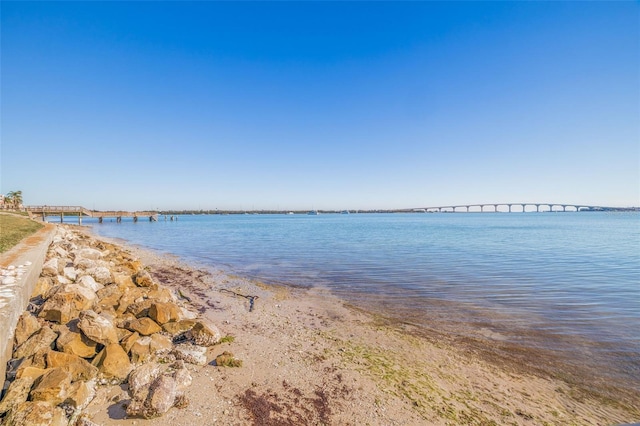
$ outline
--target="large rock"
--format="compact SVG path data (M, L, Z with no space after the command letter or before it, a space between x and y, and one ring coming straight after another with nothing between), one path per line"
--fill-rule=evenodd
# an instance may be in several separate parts
M185 319L175 322L169 322L162 325L163 330L170 334L175 335L189 330L195 325L197 321L193 319Z
M53 280L49 277L41 276L38 280L36 284L35 288L31 296L36 297L40 296L44 297L49 291L53 286Z
M122 295L119 289L116 285L108 285L97 292L98 300L97 304L99 307L114 310L117 308L120 299Z
M102 258L103 257L103 253L99 250L91 248L83 248L76 250L74 253L77 259L78 258L84 258L94 260L98 260Z
M126 379L132 369L131 363L127 354L119 344L115 343L106 345L104 349L100 352L92 362L94 366L98 367L100 372L104 377L122 382Z
M144 336L137 339L131 347L130 350L130 358L133 363L139 363L144 362L149 359L151 355L150 348L151 338L148 336Z
M35 317L28 312L24 312L19 318L16 327L14 335L15 348L24 343L25 341L41 328L41 326L36 317Z
M171 352L176 358L176 359L185 361L185 362L201 366L206 365L207 361L206 354L206 347L195 345L188 343L183 343L175 346Z
M162 331L162 329L156 322L151 319L147 317L126 321L124 321L124 328L128 328L126 329L137 332L141 335L146 336Z
M124 292L126 288L132 288L136 287L131 276L130 275L120 274L114 274L113 279L114 277L114 282L120 289L120 290Z
M107 267L101 266L96 267L92 268L86 270L86 273L94 278L96 282L100 283L105 285L113 282L112 275L111 271Z
M60 368L71 374L72 381L85 380L89 380L95 378L98 373L98 369L83 358L77 356L56 351L51 350L46 353L45 359L46 359L47 368Z
M167 303L153 303L149 309L148 316L159 324L161 325L170 322L175 322L181 320L181 312L180 308L174 303L169 302Z
M75 268L73 267L64 267L63 270L63 274L65 277L71 281L75 281L77 277L77 272Z
M89 310L81 312L79 316L80 320L77 327L90 339L101 344L106 345L119 342L115 325L106 317L98 314L93 311Z
M77 317L81 311L91 308L95 299L95 293L81 286L68 284L63 290L58 291L46 300L41 309L39 316L49 321L65 324L72 319Z
M136 285L142 287L149 287L153 285L153 280L150 274L145 270L141 270L133 277Z
M139 333L135 332L129 332L130 334L120 340L121 345L125 351L125 352L129 353L132 347L139 338L140 337Z
M80 332L72 331L65 327L60 333L60 335L56 341L56 348L60 351L69 354L75 355L84 358L93 358L96 353L97 342L90 339Z
M14 407L9 414L4 420L4 426L68 426L68 420L64 411L60 408L55 406L48 402L40 401L26 401Z
M215 325L206 320L199 320L187 333L187 337L198 345L207 346L211 346L219 342L221 338L221 334Z
M146 388L157 378L161 375L164 369L158 362L150 362L141 365L133 370L128 377L128 385L131 396L133 397L141 391Z
M172 340L168 337L162 334L156 333L149 336L150 340L149 347L151 353L154 354L162 352L166 352L170 351L173 347Z
M104 266L93 260L89 259L80 257L76 257L73 263L75 267L81 269L85 270L94 268L100 266Z
M153 301L149 299L145 299L141 301L135 301L135 303L131 303L127 308L126 311L132 314L138 318L148 316L149 309L153 303Z
M13 407L27 400L30 391L35 380L33 377L22 377L12 381L4 397L0 403L0 416L4 415L8 411Z
M43 264L42 271L42 275L47 276L54 277L58 275L59 271L58 259L56 258L51 258Z
M33 401L46 401L52 404L56 405L64 401L70 388L72 377L70 373L62 368L54 368L49 370L35 381L30 393L30 399Z
M64 404L70 406L76 410L82 410L87 407L89 403L93 400L96 395L96 384L95 380L91 380L87 381L79 381L72 384L68 392L67 397L64 402Z
M76 280L76 284L87 288L97 293L97 292L103 288L104 288L104 285L97 283L93 277L89 275L85 275L80 277L80 278Z
M50 349L59 335L47 326L44 326L27 339L23 344L18 347L14 353L14 357L17 358L29 357L35 354L42 349Z
M153 381L144 400L135 398L131 402L127 409L127 415L131 417L142 417L147 419L160 416L167 412L175 404L177 393L177 388L175 379L171 376L163 375Z

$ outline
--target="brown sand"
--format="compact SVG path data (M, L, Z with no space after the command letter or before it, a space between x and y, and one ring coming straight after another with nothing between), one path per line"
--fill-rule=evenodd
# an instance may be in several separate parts
M391 323L383 318L351 307L322 289L307 289L268 285L239 277L192 267L173 257L158 254L135 247L127 248L146 264L157 281L187 297L183 303L216 323L224 335L233 336L235 340L208 348L208 366L190 366L194 380L185 393L190 404L184 409L173 408L161 418L146 420L124 418L128 397L125 386L102 387L86 411L96 423L106 425L299 425L420 425L489 424L540 425L549 424L602 425L640 421L640 399L636 393L613 395L609 392L588 389L540 374L505 358L488 356L486 350L474 350L473 345L461 347L445 336L417 334L410 326ZM213 360L227 350L244 363L238 368L216 366ZM251 311L249 299L242 296L257 296Z

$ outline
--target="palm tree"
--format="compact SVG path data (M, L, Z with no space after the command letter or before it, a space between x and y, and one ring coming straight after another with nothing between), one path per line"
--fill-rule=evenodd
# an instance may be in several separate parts
M19 209L22 205L23 201L22 195L22 191L20 190L18 191L14 191L13 194L13 201L14 207L15 209Z
M18 209L21 204L22 204L23 200L22 195L22 191L11 191L9 192L8 192L5 198L5 204L9 206L11 206L15 209Z

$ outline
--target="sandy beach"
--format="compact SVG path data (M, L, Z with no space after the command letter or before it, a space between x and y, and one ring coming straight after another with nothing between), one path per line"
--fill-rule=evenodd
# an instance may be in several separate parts
M207 366L193 368L193 384L186 393L190 405L183 409L174 408L162 417L150 420L126 419L125 408L129 398L124 386L102 388L86 411L97 424L191 425L195 424L254 425L338 425L555 424L603 425L640 421L639 401L634 393L612 395L610 389L589 389L531 372L530 368L503 359L487 357L486 352L452 345L447 339L417 333L410 326L390 323L381 317L352 307L322 290L268 285L255 281L185 264L175 257L162 255L137 247L125 247L146 265L157 282L184 296L181 301L218 325L223 335L233 336L234 341L209 348ZM211 362L225 350L244 362L241 368L215 367Z

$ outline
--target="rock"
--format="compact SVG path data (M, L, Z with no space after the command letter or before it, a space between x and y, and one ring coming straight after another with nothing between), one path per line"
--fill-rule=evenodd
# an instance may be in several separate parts
M118 274L114 274L114 283L119 287L121 291L125 291L125 289L129 288L133 288L136 286L135 285L131 276L129 275Z
M54 368L49 370L35 381L30 393L30 399L33 401L46 401L52 404L56 405L64 401L71 385L71 380L72 378L70 373L61 368Z
M122 314L126 312L131 304L133 304L138 300L143 301L146 294L146 288L136 287L127 287L122 290L123 293L118 302L118 305L116 311L118 314Z
M98 343L105 345L116 343L117 344L119 340L118 339L116 328L112 322L107 318L93 311L90 310L86 311L82 311L79 315L80 320L77 327L90 339Z
M83 248L75 251L74 253L76 257L84 258L94 260L98 260L102 258L104 254L100 251L96 249L90 248Z
M66 258L70 255L69 254L64 248L58 246L54 248L54 252L56 253L58 257L65 258Z
M75 268L71 267L64 267L63 269L63 273L66 278L72 281L75 281L77 277L77 272Z
M15 284L16 282L16 278L13 276L6 276L1 278L1 283L4 285L8 285Z
M53 287L52 278L48 277L41 276L38 280L35 287L32 297L43 296Z
M133 363L137 363L144 362L149 359L151 354L150 349L151 338L148 336L144 336L137 339L131 347L130 352L130 358Z
M184 361L180 360L174 363L175 370L172 375L176 382L177 388L179 390L184 390L189 387L192 383L192 377L189 371L184 364Z
M219 342L221 338L221 334L217 327L208 321L204 320L199 320L187 333L187 338L193 341L198 345L207 346L211 346Z
M162 331L162 329L156 322L149 318L144 317L138 319L126 321L124 323L124 328L137 332L141 335L145 336Z
M75 426L101 426L96 423L92 421L88 418L86 414L82 414L78 419L76 422Z
M162 366L156 362L150 362L141 365L133 370L128 377L128 384L130 393L133 398L143 389L149 386L155 379L159 377L163 370Z
M13 381L10 385L4 397L0 403L0 416L1 416L15 406L27 400L30 391L35 380L33 377L21 377Z
M45 349L50 349L58 336L59 335L47 326L43 326L14 351L14 357L17 358L30 357L40 350Z
M95 299L95 293L81 286L68 284L64 289L58 291L47 299L43 305L40 312L39 317L43 318L49 321L65 324L72 319L77 317L81 311L91 308Z
M97 355L93 362L93 365L99 368L100 373L105 377L115 379L121 382L125 380L132 369L132 367L127 354L119 344L114 343L106 345L104 349Z
M56 258L51 258L43 264L42 271L42 275L45 276L49 276L54 277L58 275L58 259Z
M153 303L149 309L148 316L159 324L161 325L170 322L175 322L181 320L181 309L175 304L170 302L168 303Z
M151 275L145 270L140 270L139 272L135 274L133 278L134 278L135 284L140 287L149 287L154 284Z
M65 413L62 409L44 401L26 401L14 407L9 414L4 420L4 426L67 426L68 422Z
M134 398L131 403L127 408L127 415L131 417L142 417L147 419L160 416L168 411L175 404L177 393L177 388L175 380L170 376L163 375L154 380L150 386L148 394L144 400Z
M95 380L91 380L87 381L79 381L72 384L68 392L67 398L65 399L64 404L68 405L77 410L81 410L87 407L89 403L93 400L96 395L96 384Z
M162 325L163 330L173 335L175 335L189 330L195 325L197 321L193 319L185 319L175 322L169 322Z
M132 303L128 306L126 311L131 313L138 318L148 316L149 309L153 303L153 301L149 299L146 299L139 302Z
M158 333L149 336L151 340L149 346L150 352L153 354L160 352L170 351L173 347L172 340L168 337Z
M206 354L206 347L195 345L188 343L183 343L175 346L171 352L178 360L184 360L185 362L201 366L206 365L207 361Z
M89 275L83 275L85 276L81 276L77 281L76 279L76 284L87 288L97 293L97 292L103 288L104 288L104 285L97 283L93 277Z
M16 377L17 379L28 378L35 380L44 374L47 370L42 368L36 367L29 365L19 369L17 372Z
M79 332L75 332L68 329L61 331L60 335L56 341L56 348L60 351L69 354L75 355L84 358L92 358L95 356L97 343Z
M51 350L46 353L45 357L47 368L60 368L71 374L72 381L85 380L89 380L95 378L98 373L98 369L81 357L56 351Z
M153 286L149 287L148 298L152 299L157 302L165 303L170 302L175 302L176 299L173 293L168 289L164 287L154 284Z
M103 288L97 292L98 301L97 305L103 308L115 309L118 306L121 295L119 288L115 285L108 285Z
M62 275L57 275L55 278L56 283L64 286L70 284L71 284L72 281Z
M93 260L85 258L80 257L76 257L73 263L76 268L79 268L85 270L95 268L102 265L97 262Z
M124 338L119 341L121 345L125 351L125 352L129 353L131 349L134 344L139 338L140 337L139 333L135 332L130 332L130 334Z
M15 347L19 346L23 343L36 332L41 328L41 326L36 317L28 312L24 312L19 318L15 329L14 336Z
M140 260L134 260L127 262L123 265L134 273L136 273L143 269L143 266Z
M92 268L86 270L86 273L94 278L96 282L106 285L113 282L112 277L111 271L107 267L101 266L96 267Z

